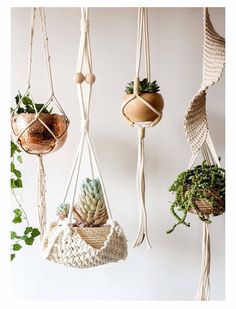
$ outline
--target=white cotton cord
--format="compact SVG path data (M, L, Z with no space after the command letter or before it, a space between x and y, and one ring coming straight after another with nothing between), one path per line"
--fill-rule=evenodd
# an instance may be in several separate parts
M209 224L205 223L203 223L203 227L202 246L202 262L200 278L199 285L195 299L201 301L205 301L209 300L210 296L210 278L209 280L210 272L211 253L210 246L210 229Z
M31 77L32 59L32 54L33 40L34 34L35 18L36 8L32 8L31 11L31 19L30 36L29 48L28 65L27 83L27 90L29 90L31 86Z
M139 226L137 236L133 244L133 248L139 246L144 242L142 241L146 240L148 249L152 247L151 246L148 236L147 229L147 216L145 204L145 180L144 167L145 161L144 148L145 128L143 127L139 127L138 149L137 175L137 188L139 207L140 211Z
M38 155L39 168L38 181L38 215L40 227L40 231L41 235L40 234L41 240L43 236L45 231L47 221L46 218L46 200L45 195L46 197L46 176L43 163L43 159L41 155Z
M46 17L44 8L39 8L39 10L41 21L41 28L43 37L44 47L46 62L46 67L47 65L49 84L52 97L54 94L53 82L52 75L51 64L51 60L49 52L48 39L46 21Z

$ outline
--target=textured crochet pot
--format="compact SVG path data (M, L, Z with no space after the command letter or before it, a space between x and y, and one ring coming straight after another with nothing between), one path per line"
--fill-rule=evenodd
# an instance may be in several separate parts
M38 119L34 121L36 114L32 113L20 113L13 116L11 121L12 125L13 132L17 138L22 132L23 132L18 141L24 150L32 154L45 154L57 150L63 146L66 140L67 136L67 130L68 124L66 118L62 115L56 114L52 114L40 113L38 121ZM58 140L55 139L48 129L49 128ZM42 122L39 121L42 120Z
M73 227L73 225L66 223L59 225L56 222L51 224L43 237L41 251L43 258L61 264L72 267L83 268L94 267L108 263L126 259L127 255L127 241L121 228L117 222L113 222L111 225L107 225L100 227L95 227L91 228L87 227Z

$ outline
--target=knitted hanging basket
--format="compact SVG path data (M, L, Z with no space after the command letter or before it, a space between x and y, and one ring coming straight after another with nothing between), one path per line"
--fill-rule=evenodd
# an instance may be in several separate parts
M126 259L127 255L127 242L123 232L118 223L114 221L111 225L107 225L100 227L96 227L92 228L88 227L75 227L71 224L66 224L60 225L56 223L52 223L46 231L42 240L42 248L41 250L43 258L47 259L54 262L68 266L80 268L87 268L102 265L108 263Z

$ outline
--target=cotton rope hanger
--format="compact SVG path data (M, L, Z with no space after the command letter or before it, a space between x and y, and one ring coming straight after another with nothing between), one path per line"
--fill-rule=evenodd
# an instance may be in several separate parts
M92 88L93 84L96 79L93 71L89 30L89 12L88 8L81 8L81 34L76 72L73 78L76 85L78 95L81 117L81 130L79 143L75 158L65 191L62 205L65 215L62 220L59 215L57 220L50 225L44 236L42 243L42 256L46 259L69 266L81 268L93 267L111 262L116 262L127 257L127 242L122 230L118 223L113 220L107 196L105 186L101 174L96 156L90 139L89 130L89 118ZM80 221L79 226L73 223L77 194L78 185L81 168L82 158L85 153L85 145L87 145L89 166L92 182L97 181L94 177L96 171L100 182L106 210L108 216L108 220L105 225L94 227L82 226ZM89 70L87 74L82 73L85 69ZM84 92L85 86L88 91L86 96ZM66 202L70 200L69 204Z
M142 52L142 46L143 48L144 54L145 72L148 82L151 82L150 50L149 43L148 13L148 8L138 8L138 13L137 45L136 52L136 73L133 86L133 95L131 95L126 99L125 99L121 109L123 117L128 124L132 126L136 126L138 129L138 151L137 174L136 180L137 182L137 190L140 213L138 233L133 245L133 247L139 246L145 238L149 249L151 246L148 235L147 228L147 215L145 201L145 179L144 168L145 158L144 147L145 129L152 127L159 123L162 117L162 111L164 104L163 98L159 95L162 101L161 104L161 108L156 108L146 99L140 94L140 75ZM136 106L134 105L128 115L127 107L133 100L139 99L142 104L146 109L147 106L146 112L151 110L154 114L152 117L151 121L135 121L131 119L132 113L136 113Z
M185 133L192 152L192 156L189 164L188 169L192 168L199 153L202 153L203 158L209 164L217 164L220 168L220 163L213 143L209 131L206 110L206 95L208 87L217 82L221 78L225 63L225 39L218 34L216 32L211 22L208 8L203 8L203 15L204 38L203 51L203 76L201 86L198 92L191 101L185 115L184 124ZM196 300L209 300L210 294L210 264L211 260L210 241L210 229L209 224L203 222L202 253L202 261L201 272L198 290L196 296Z
M54 92L52 73L51 64L51 60L49 52L48 37L46 23L46 17L44 8L32 8L31 16L30 37L29 47L28 66L27 87L25 92L18 104L12 113L12 130L16 138L17 142L26 153L37 155L39 164L38 189L38 214L40 227L41 237L43 236L46 225L46 203L45 199L46 191L46 176L43 161L43 155L59 149L65 142L67 135L67 131L69 124L69 120L57 99ZM35 31L35 21L37 10L39 15L45 55L49 86L50 95L48 100L43 104L41 108L37 109L31 90L31 86L33 42ZM31 99L34 110L32 114L26 113L17 113L24 97L27 97ZM52 105L53 103L62 115L56 114L45 114L45 110Z

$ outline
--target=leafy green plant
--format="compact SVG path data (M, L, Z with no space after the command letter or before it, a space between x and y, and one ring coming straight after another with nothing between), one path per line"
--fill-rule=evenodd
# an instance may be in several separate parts
M18 114L23 113L35 113L36 111L38 112L50 114L52 113L53 108L49 109L44 107L44 104L40 103L33 103L32 99L28 96L23 96L23 98L21 94L18 90L18 93L15 98L15 102L18 107L16 110L17 115Z
M192 169L187 170L179 174L176 179L170 187L168 191L175 193L175 200L172 204L170 209L173 216L177 219L177 223L171 229L166 232L169 233L173 232L176 227L181 224L189 227L190 223L186 221L187 214L192 208L201 220L207 223L212 223L209 219L199 208L196 201L203 200L208 203L213 208L212 214L216 215L224 212L225 208L225 170L221 168L216 165L209 165L204 161L202 164L197 166ZM182 216L179 215L178 212L182 212ZM214 207L217 208L215 212Z
M13 216L12 223L17 224L24 224L24 228L23 232L19 234L19 233L15 231L11 231L11 238L12 242L11 247L11 262L16 256L16 252L20 250L25 245L32 245L36 237L40 235L39 230L30 226L26 213L23 208L17 193L19 192L14 191L22 189L23 185L22 179L22 175L20 171L17 167L17 164L22 164L23 162L20 148L11 140L11 177L10 181L11 185L11 191L14 198L17 204L17 208L13 209Z
M140 93L156 93L160 91L160 88L156 81L157 80L151 81L153 82L148 82L148 79L146 78L139 82L139 89ZM125 89L126 94L133 94L134 92L134 81L132 81L128 83Z

